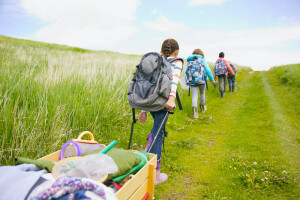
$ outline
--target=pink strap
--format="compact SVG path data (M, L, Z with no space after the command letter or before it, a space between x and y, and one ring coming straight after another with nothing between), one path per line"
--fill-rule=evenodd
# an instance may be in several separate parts
M123 187L121 186L120 186L116 183L114 182L110 182L115 185L118 190L119 190Z

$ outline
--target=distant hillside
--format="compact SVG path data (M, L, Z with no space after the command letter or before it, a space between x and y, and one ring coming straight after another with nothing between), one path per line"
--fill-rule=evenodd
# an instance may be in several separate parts
M276 77L284 84L292 85L298 87L300 87L300 64L293 64L289 65L281 66L270 68L272 69L268 70L276 74Z

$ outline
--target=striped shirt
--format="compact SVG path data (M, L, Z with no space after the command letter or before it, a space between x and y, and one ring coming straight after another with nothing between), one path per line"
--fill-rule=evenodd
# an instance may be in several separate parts
M181 72L183 67L183 64L181 60L176 60L176 61L172 63L172 75L171 73L172 81L170 96L171 95L175 97L176 97L177 86L179 81ZM169 57L166 59L170 59L174 57Z

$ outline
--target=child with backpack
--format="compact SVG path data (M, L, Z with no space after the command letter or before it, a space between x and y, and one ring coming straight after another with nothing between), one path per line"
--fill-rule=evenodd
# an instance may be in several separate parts
M198 101L198 89L199 87L200 95L200 102L199 106L202 113L204 113L207 109L205 105L205 88L207 81L208 77L209 78L211 83L215 83L215 81L212 74L210 69L204 57L204 52L200 49L195 49L192 54L192 55L187 58L187 66L185 74L186 83L191 87L192 95L192 100L193 118L195 119L199 118L198 111L197 103Z
M225 93L226 87L227 78L228 70L232 76L235 76L235 74L232 69L228 63L224 58L224 57L225 56L223 52L220 53L219 54L219 59L216 61L214 69L214 74L215 78L218 77L219 87L220 92L221 94L221 98L223 98L225 97Z
M178 55L179 50L179 46L176 40L172 39L168 39L163 42L161 49L161 54L164 59L169 61L172 65L172 69L170 82L167 83L172 85L170 87L171 91L168 91L168 99L164 106L167 109L171 111L175 109L175 102L177 86L179 80L183 65L183 59L175 59ZM160 172L161 166L161 159L162 145L163 135L167 120L164 121L163 127L159 133L157 133L162 122L164 117L167 116L166 111L164 109L157 111L150 111L150 113L154 119L154 123L150 134L148 135L147 140L148 142L146 148L146 152L156 135L158 134L154 144L150 152L156 154L157 154L157 159L156 178L155 185L163 182L167 180L168 178L167 174ZM147 112L142 111L139 117L139 121L143 124L147 121Z
M235 75L232 75L229 71L228 74L228 78L229 92L235 92L235 78L237 73L237 69L235 65L233 63L229 62L229 64L231 67Z

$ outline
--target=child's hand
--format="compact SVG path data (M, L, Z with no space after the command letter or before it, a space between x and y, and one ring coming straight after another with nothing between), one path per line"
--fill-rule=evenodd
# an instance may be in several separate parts
M147 112L143 111L140 113L139 120L142 124L146 124L145 123L147 119Z
M209 82L212 84L216 83L216 81L214 80Z
M168 110L173 111L176 105L175 102L175 97L171 95L170 95L168 100L165 106Z

